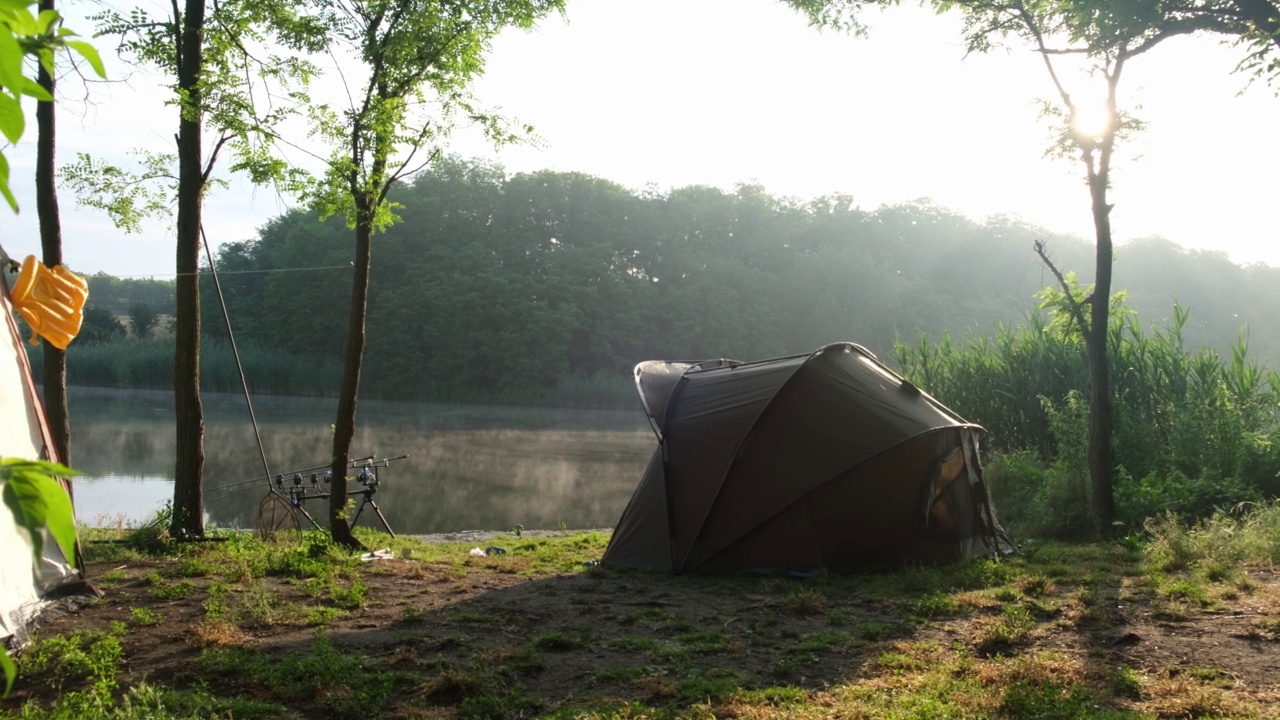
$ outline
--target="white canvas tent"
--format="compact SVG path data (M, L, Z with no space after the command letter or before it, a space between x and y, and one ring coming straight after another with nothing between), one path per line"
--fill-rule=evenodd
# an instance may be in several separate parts
M27 626L52 592L83 584L82 576L74 569L52 537L46 533L41 561L35 560L25 531L16 525L12 513L6 505L0 505L0 642L25 642ZM0 313L3 317L0 333L0 457L58 461L45 419L44 413L9 298L8 284L0 270ZM63 488L70 494L70 487L64 482Z

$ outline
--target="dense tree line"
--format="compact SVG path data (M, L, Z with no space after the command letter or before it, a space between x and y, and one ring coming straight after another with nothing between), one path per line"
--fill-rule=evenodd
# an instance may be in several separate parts
M721 356L755 358L801 351L849 337L885 351L898 333L935 332L1023 314L1042 274L1026 249L1035 230L1010 222L978 224L925 202L865 212L843 196L803 202L776 197L757 186L741 186L733 192L691 186L666 193L634 192L606 180L573 173L506 174L494 165L453 160L395 194L403 221L379 239L370 297L367 391L384 396L430 396L489 391L501 386L550 387L569 375L626 374L639 359ZM255 242L223 246L219 261L232 318L244 338L302 355L332 355L339 351L349 281L343 224L295 213L272 220ZM1064 251L1082 253L1079 243L1063 240Z
M127 315L131 307L144 304L157 313L172 315L174 311L175 299L175 283L171 280L163 280L152 278L120 278L101 272L85 276L89 289L89 304L94 307L108 311L117 316Z
M370 287L369 391L383 396L424 396L516 386L552 386L567 375L626 374L637 361L650 358L759 357L805 351L832 340L853 339L885 355L896 336L963 332L993 320L1020 321L1032 306L1032 295L1051 281L1029 248L1045 231L1002 217L979 223L924 201L864 211L849 197L831 197L805 202L777 197L756 186L739 186L733 193L705 187L637 193L605 180L574 173L507 174L491 165L454 159L395 195L404 221L380 239L376 252L384 259ZM348 283L341 222L321 224L300 213L274 219L256 241L223 247L221 269L294 271L228 275L224 282L232 317L247 338L299 354L331 355L337 353ZM1276 276L1271 269L1241 268L1211 254L1182 252L1167 243L1148 241L1127 246L1118 263L1121 286L1134 288L1131 304L1145 317L1167 316L1174 299L1193 309L1188 341L1233 345L1250 301L1241 290L1269 291L1274 283L1239 282ZM1073 238L1049 238L1063 268L1085 266L1089 248Z
M890 359L895 338L913 341L919 334L964 336L989 330L995 321L1020 326L1035 307L1035 293L1055 282L1030 250L1034 239L1045 239L1060 268L1089 267L1091 250L1084 242L1001 216L979 222L923 200L864 211L851 197L835 196L807 200L779 197L751 184L728 191L707 187L636 191L586 174L548 172L508 175L498 166L453 158L393 194L403 221L377 239L371 288L366 393L384 397L491 397L516 388L527 398L576 376L625 377L640 359L724 357L748 359L806 351L834 340L853 340ZM340 358L351 277L347 230L340 218L322 222L297 211L273 219L254 241L226 244L218 254L218 270L239 340L301 356ZM1219 253L1185 250L1155 237L1126 243L1116 252L1117 287L1128 291L1127 303L1146 324L1170 319L1175 301L1191 312L1182 329L1185 343L1229 353L1251 318L1250 355L1265 361L1280 354L1280 334L1264 322L1269 309L1280 305L1280 270L1265 266L1240 267ZM91 279L121 312L145 299L162 315L171 311L154 297L164 282ZM210 301L202 326L209 337L226 335L219 308ZM124 290L135 285L149 294L143 299ZM213 298L212 282L205 276L204 297Z

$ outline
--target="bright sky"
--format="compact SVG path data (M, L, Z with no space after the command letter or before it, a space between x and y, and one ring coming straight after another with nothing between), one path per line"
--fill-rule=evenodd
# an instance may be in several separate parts
M476 94L484 102L538 128L543 147L491 150L476 138L459 137L453 153L496 158L511 172L550 169L590 173L633 187L708 184L731 189L737 182L758 182L774 193L804 198L836 192L850 194L863 209L925 197L979 220L993 214L1014 214L1052 230L1092 238L1092 223L1078 162L1043 159L1049 132L1038 118L1036 99L1052 97L1053 88L1039 59L1022 48L965 58L959 19L905 6L867 15L869 39L819 32L775 0L569 0L567 20L551 19L534 32L511 32L498 37ZM1261 82L1244 92L1246 77L1230 74L1242 51L1200 38L1172 40L1128 65L1122 86L1150 128L1121 154L1112 189L1114 231L1119 241L1158 234L1186 247L1224 250L1234 261L1280 264L1280 227L1273 221L1280 145L1269 141L1280 122L1280 99ZM171 150L177 121L148 76L135 72L127 85L94 89L92 106L80 103L84 90L64 82L59 143L61 163L86 150L122 162L129 147ZM78 208L68 190L61 193L66 259L77 271L164 277L173 275L174 246L166 226L155 224L140 236L114 231L100 211ZM236 183L206 203L206 226L214 242L252 239L260 225L289 206L272 191ZM12 256L39 253L32 175L34 121L23 143L7 150L22 214L0 221L2 243ZM88 23L79 19L68 26L87 33ZM129 72L113 62L113 77Z

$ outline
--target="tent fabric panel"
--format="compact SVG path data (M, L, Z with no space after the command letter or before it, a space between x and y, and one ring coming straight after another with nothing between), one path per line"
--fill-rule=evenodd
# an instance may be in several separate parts
M672 565L664 471L661 448L652 457L644 476L634 492L615 529L601 561L603 565L670 572Z
M674 388L684 374L694 364L675 362L649 361L637 365L634 370L637 389L646 413L659 431L662 432L668 401Z
M937 476L941 459L956 445L942 432L929 432L910 439L858 466L839 478L815 490L811 497L831 563L829 567L834 570L866 569L883 567L900 561L906 549L918 541L925 528L925 518L922 511L922 497L929 492Z
M21 643L25 640L25 626L40 607L42 593L72 582L78 582L80 578L59 547L45 531L42 557L38 562L34 558L25 529L19 528L7 508L0 507L0 546L7 550L0 554L0 641L16 635ZM23 340L14 321L7 286L0 277L0 314L4 315L0 344L0 456L34 460L55 458L34 382L31 376Z
M685 568L689 572L699 574L714 574L746 570L783 570L804 572L822 569L827 566L821 538L817 529L819 525L812 512L812 503L802 500L793 504L737 541L732 547L707 559L699 565Z
M657 429L662 432L670 399L676 386L687 372L694 369L728 366L738 363L725 359L717 359L697 362L682 362L648 361L638 364L634 370L637 389L646 412Z
M795 571L823 568L834 571L881 569L899 563L920 538L924 526L921 498L939 469L938 457L949 454L959 440L934 431L917 437L842 473L795 502L710 557L700 558L695 570L700 573L752 568ZM799 537L814 535L821 560L815 565L805 546L776 535L778 527L787 527ZM800 508L810 524L799 532L789 525ZM791 548L791 555L777 553L781 548Z
M685 563L689 567L697 566L791 503L892 447L934 428L955 426L956 421L930 404L918 393L905 389L895 378L867 356L847 346L832 346L812 356L783 386L743 440L726 479ZM909 482L911 493L917 491L913 482Z
M46 443L42 413L38 404L33 401L34 384L30 377L24 344L14 320L6 289L0 297L0 312L4 313L6 329L0 332L5 339L0 345L0 456L30 459L48 459L52 444Z
M689 373L673 395L664 436L667 454L667 484L671 514L673 555L676 569L681 566L733 461L743 438L777 391L804 358L784 362L759 364Z
M15 323L6 288L0 290L0 310L4 315L4 330L0 330L0 411L0 456L39 460L43 455L44 443L34 408L30 400L25 367L25 351ZM5 550L0 556L0 640L21 632L25 624L29 608L39 600L39 589L34 581L33 555L25 531L18 527L7 507L0 507L0 544Z

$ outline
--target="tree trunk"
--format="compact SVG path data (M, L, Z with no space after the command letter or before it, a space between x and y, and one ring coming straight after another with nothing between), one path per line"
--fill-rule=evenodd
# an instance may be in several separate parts
M37 207L44 264L50 268L63 263L60 218L55 181L55 109L54 102L37 102L36 112L38 133L37 143L36 180ZM45 341L42 345L43 371L43 396L47 420L58 461L66 465L71 465L70 446L70 427L67 398L66 373L66 353ZM55 89L55 81L42 64L37 63L39 85L52 95ZM54 0L41 0L39 7L40 11L54 10Z
M1113 247L1109 217L1111 208L1107 203L1107 161L1103 162L1103 170L1089 178L1096 237L1096 273L1089 330L1086 340L1091 390L1088 441L1088 467L1091 483L1090 530L1095 537L1101 537L1114 519L1112 436L1112 417L1108 354L1109 300L1111 287Z
M335 542L352 549L364 547L352 534L346 515L347 488L346 477L355 425L356 408L366 335L367 301L371 262L373 203L371 198L357 196L356 248L348 333L344 356L344 370L334 433L332 476L330 487L330 530Z
M178 137L179 175L176 251L176 322L174 384L176 424L176 458L173 511L170 529L175 537L200 537L204 534L202 484L204 460L203 438L204 423L199 380L200 328L198 270L202 197L204 186L202 163L202 122L200 77L202 60L202 35L205 12L205 0L186 0L179 47L178 84L183 98Z

